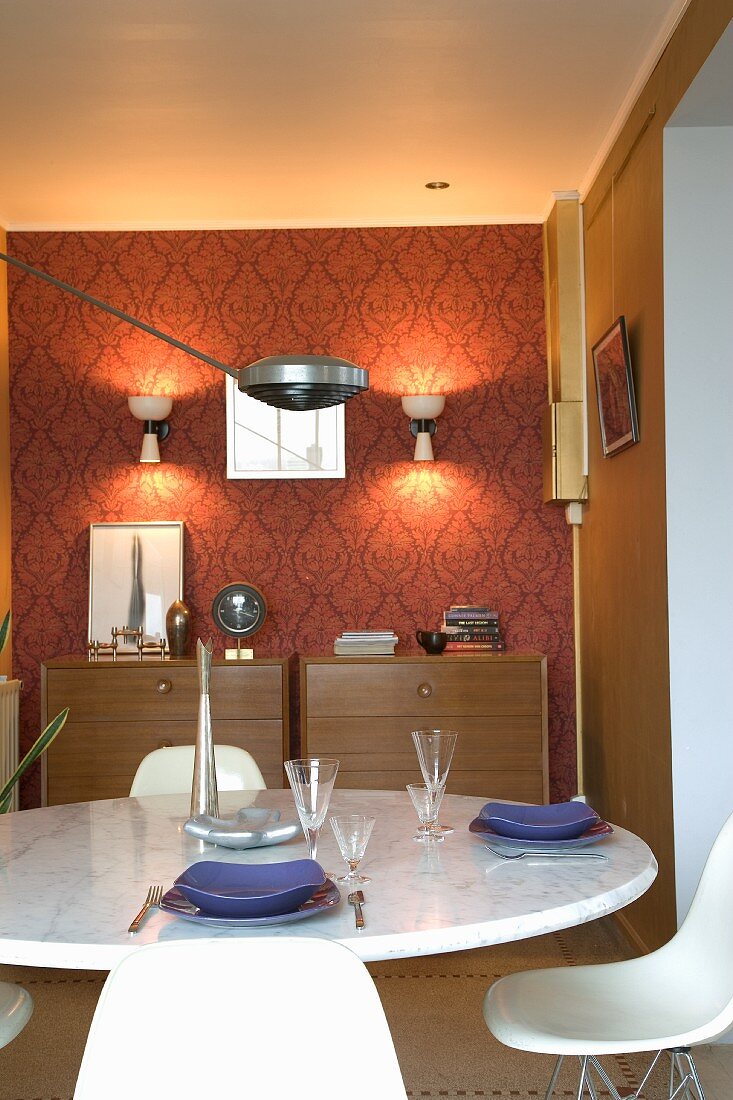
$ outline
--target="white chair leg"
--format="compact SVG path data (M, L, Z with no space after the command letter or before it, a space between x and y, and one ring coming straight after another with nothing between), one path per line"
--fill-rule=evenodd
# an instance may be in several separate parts
M582 1057L580 1060L580 1076L576 1100L582 1100L583 1094L585 1090L585 1078L587 1063L587 1057Z
M705 1100L705 1095L697 1071L695 1063L689 1048L683 1048L670 1051L672 1066L669 1100L675 1100L678 1096L683 1097L687 1100ZM680 1082L674 1088L675 1070Z
M699 1078L695 1062L690 1052L687 1052L686 1057L689 1064L690 1072L693 1078L698 1095L700 1100L706 1100L702 1084Z
M589 1059L589 1064L586 1069L586 1079L588 1090L592 1100L598 1100L595 1087L590 1070L592 1066L593 1059Z
M545 1100L551 1100L564 1057L563 1055L559 1055L556 1061L553 1071L545 1096Z

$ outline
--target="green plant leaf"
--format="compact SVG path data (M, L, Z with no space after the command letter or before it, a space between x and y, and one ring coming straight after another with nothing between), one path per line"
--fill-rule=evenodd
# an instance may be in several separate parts
M6 646L10 631L11 613L9 610L6 614L0 627L0 654L3 652Z
M13 789L26 770L35 762L50 745L63 727L68 717L69 711L68 706L58 714L48 725L21 761L14 773L0 791L0 814L8 812Z

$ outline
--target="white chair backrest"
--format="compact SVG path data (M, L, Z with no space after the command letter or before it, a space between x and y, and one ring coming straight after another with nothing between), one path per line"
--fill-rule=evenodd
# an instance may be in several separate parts
M674 968L674 972L689 975L689 987L695 990L696 1000L707 1006L708 1018L714 1020L711 1029L719 1036L733 1025L733 813L720 830L707 859L689 911L679 931L657 954L661 965Z
M329 940L291 937L231 938L153 944L136 949L119 963L106 981L91 1027L74 1096L76 1100L153 1100L161 1096L246 1098L256 1100L404 1100L406 1096L389 1029L375 986L363 963L348 948Z
M190 745L156 749L143 758L134 777L130 793L131 797L160 794L187 793L192 789L195 746ZM266 785L259 768L253 757L245 750L235 746L215 745L215 754L217 784L219 791L265 789Z

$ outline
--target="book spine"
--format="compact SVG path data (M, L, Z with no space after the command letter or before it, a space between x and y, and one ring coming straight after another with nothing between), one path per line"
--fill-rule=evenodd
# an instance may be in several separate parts
M452 642L460 642L465 643L474 641L477 642L491 642L496 644L503 643L503 639L497 632L475 631L463 631L451 632L445 631L449 634L448 645Z
M479 612L461 611L448 611L444 612L444 622L449 623L477 622L492 623L498 623L499 617L497 612L488 610Z
M473 651L502 652L506 650L506 642L456 642L447 642L444 652L469 652Z
M462 613L481 614L489 616L497 616L498 612L487 605L450 605L449 612L454 613Z
M466 620L462 621L452 621L444 624L447 632L458 632L466 630L477 630L488 633L499 633L499 626L498 621Z

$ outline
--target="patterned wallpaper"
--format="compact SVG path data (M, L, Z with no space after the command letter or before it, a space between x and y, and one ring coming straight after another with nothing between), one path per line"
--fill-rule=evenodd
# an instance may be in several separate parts
M15 233L8 242L13 254L235 366L281 351L330 352L369 368L372 388L346 405L346 479L226 481L224 374L17 270L10 270L13 550L16 674L24 679L23 738L27 744L38 728L40 659L83 650L87 638L88 524L102 521L185 520L185 597L193 612L195 633L209 636L211 597L228 581L247 578L264 590L269 606L269 619L254 641L256 655L324 654L343 629L389 627L400 634L400 652L416 652L415 627L436 627L445 605L486 600L499 608L509 647L548 653L552 798L561 799L576 793L571 537L561 509L541 503L540 413L547 394L540 226L131 233ZM141 428L126 409L128 393L163 392L176 398L162 464L154 469L138 464ZM436 391L448 395L434 444L437 461L429 468L411 461L413 446L399 394ZM24 792L25 805L38 803L37 775Z

